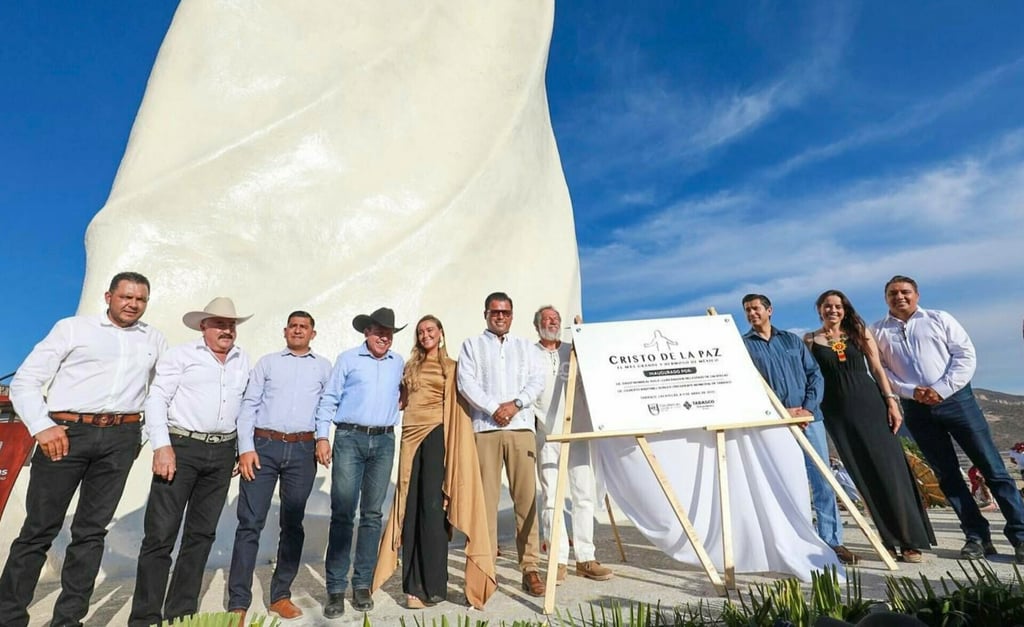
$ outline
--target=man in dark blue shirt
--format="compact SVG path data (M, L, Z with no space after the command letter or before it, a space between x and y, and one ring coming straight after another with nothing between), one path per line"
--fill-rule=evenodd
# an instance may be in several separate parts
M749 294L743 298L742 304L751 329L742 337L755 366L793 417L807 417L808 421L803 431L822 460L828 460L828 449L825 429L819 407L824 392L824 379L816 362L800 338L795 334L778 329L771 324L772 307L769 298L759 294ZM804 457L812 494L812 504L815 512L817 533L835 552L840 561L846 564L856 564L859 558L842 544L842 529L835 494L827 482L810 460Z

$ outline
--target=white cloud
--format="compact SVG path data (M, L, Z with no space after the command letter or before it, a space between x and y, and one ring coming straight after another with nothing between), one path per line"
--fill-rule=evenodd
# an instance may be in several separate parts
M837 157L849 151L873 144L889 141L930 125L950 113L968 106L987 91L1005 79L1010 78L1024 71L1024 56L1011 62L997 66L966 81L939 97L919 102L893 115L887 120L864 125L845 137L830 143L808 148L779 164L766 169L759 175L769 180L781 179L808 165Z
M998 140L991 149L900 176L851 182L811 196L774 197L752 192L718 194L669 206L635 223L612 230L608 243L581 247L589 319L644 318L702 314L707 305L738 314L741 295L754 291L769 294L791 327L815 324L812 301L823 289L836 288L846 291L870 321L885 313L880 291L887 277L900 272L918 278L928 299L921 304L958 311L965 305L960 298L981 296L975 291L997 289L1008 304L1024 309L1020 272L1024 265L1024 152L1018 131ZM979 371L1005 387L1010 356L1021 351L1005 351L997 341L1003 334L987 334L997 323L979 313L967 312L962 317L977 328L979 350L994 357Z

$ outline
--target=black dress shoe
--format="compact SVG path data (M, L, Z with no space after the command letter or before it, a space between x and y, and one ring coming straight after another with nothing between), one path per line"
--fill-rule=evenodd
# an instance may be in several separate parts
M990 540L983 543L973 539L968 539L960 551L960 559L965 559L969 560L982 559L987 556L996 555L997 550Z
M373 609L374 605L369 589L355 589L353 592L352 606L355 610L365 612Z
M342 616L344 612L344 593L328 593L328 601L324 608L324 616L329 619Z

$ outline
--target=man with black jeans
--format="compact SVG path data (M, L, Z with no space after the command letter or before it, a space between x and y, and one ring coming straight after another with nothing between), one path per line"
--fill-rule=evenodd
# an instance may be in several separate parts
M289 314L284 333L286 349L263 356L250 374L238 421L239 470L242 478L237 508L238 521L228 582L228 610L244 616L252 600L252 580L261 533L265 525L275 488L280 480L280 532L276 565L271 582L269 611L285 619L297 618L303 613L291 600L291 585L298 571L305 536L303 524L306 503L311 492L316 474L314 416L317 404L331 370L330 360L313 352L309 344L316 335L314 318L304 310Z
M316 411L316 460L329 467L333 460L331 493L332 509L325 568L328 601L324 608L324 617L333 618L343 615L349 568L352 564L353 609L366 612L374 607L370 591L381 536L382 507L390 481L395 449L394 427L399 419L399 394L405 360L390 350L394 334L406 326L396 328L394 312L388 308L381 308L368 315L355 316L352 326L366 338L364 342L338 356ZM353 565L352 542L357 503L359 507L359 528ZM336 426L333 449L329 440L330 426Z
M0 621L5 626L27 626L28 610L47 552L62 527L71 500L80 486L80 496L71 527L71 541L64 555L61 592L54 606L51 626L79 625L86 615L104 550L104 540L141 442L140 416L153 367L167 346L163 333L140 321L149 300L149 281L134 271L115 274L105 295L107 311L101 315L77 316L60 320L24 361L12 381L10 391L16 411L39 445L32 459L23 528L12 546L0 580Z
M909 277L896 275L885 285L885 295L890 314L873 325L882 363L893 388L900 397L907 426L939 480L940 487L959 518L967 540L960 552L963 559L978 559L998 553L991 541L990 524L981 512L962 476L952 440L956 441L982 474L1006 521L1004 533L1015 549L1015 562L1024 565L1024 502L993 441L988 424L973 394L970 382L977 366L973 344L963 327L947 311L920 309L917 283Z
M202 332L202 338L173 348L160 359L146 404L146 429L153 448L152 483L144 520L144 535L139 556L135 589L129 621L131 627L144 627L196 613L206 563L215 538L216 526L225 502L236 458L236 423L249 372L249 357L235 344L236 326L252 316L237 316L232 299L217 297L201 311L188 312L183 318L185 326ZM184 530L169 589L167 585L173 548L184 516Z

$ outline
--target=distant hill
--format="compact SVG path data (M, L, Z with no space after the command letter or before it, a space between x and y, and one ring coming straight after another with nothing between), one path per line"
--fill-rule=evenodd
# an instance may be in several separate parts
M1000 451L1008 451L1015 443L1024 441L1024 396L1008 394L979 388L974 388L975 395L989 423L995 443Z

